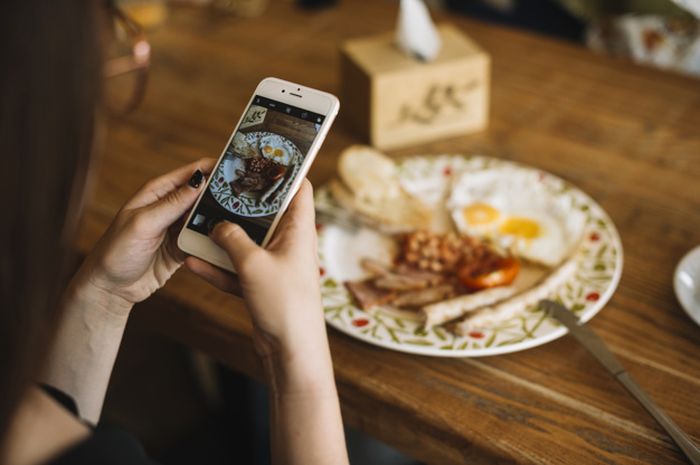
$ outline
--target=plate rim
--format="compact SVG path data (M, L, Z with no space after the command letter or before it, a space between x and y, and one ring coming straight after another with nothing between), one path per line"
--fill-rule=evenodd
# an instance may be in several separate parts
M697 314L694 314L681 296L679 289L681 285L679 276L681 269L686 263L690 261L691 256L698 254L698 258L700 261L700 245L698 245L689 250L679 261L674 270L673 279L674 294L681 307L692 321L699 325L700 325L700 307L699 305Z

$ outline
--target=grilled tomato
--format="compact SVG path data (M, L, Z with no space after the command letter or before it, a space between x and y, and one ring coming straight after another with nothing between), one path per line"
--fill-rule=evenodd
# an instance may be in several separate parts
M479 290L508 284L512 283L518 273L520 268L520 264L518 260L512 257L504 257L489 263L488 267L463 266L458 272L458 278L463 285L472 290Z

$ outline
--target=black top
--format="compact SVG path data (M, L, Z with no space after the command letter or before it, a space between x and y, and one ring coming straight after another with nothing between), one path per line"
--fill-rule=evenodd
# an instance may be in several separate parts
M107 426L100 425L93 429L93 433L85 440L72 447L54 460L50 461L47 465L79 465L88 464L93 465L97 464L104 465L156 465L156 463L150 460L137 440L131 435L121 430ZM50 386L42 386L45 392L77 417L78 413L76 402L69 396Z

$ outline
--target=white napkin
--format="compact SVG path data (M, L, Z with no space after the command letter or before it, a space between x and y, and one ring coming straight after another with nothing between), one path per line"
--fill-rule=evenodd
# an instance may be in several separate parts
M431 18L428 10L422 0L401 0L396 35L396 41L397 45L403 52L412 57L415 57L423 61L431 61L437 56L441 47L441 40L438 32Z

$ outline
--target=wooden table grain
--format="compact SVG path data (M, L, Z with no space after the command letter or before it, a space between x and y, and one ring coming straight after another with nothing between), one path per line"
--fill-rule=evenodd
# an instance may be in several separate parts
M643 68L600 56L574 45L456 17L445 18L475 38L494 58L490 126L486 131L403 150L392 155L427 153L480 153L526 163L557 174L588 192L607 210L620 231L626 256L621 284L610 303L591 323L637 380L683 429L700 442L700 330L681 310L672 291L672 272L681 255L700 242L700 81ZM439 359L404 354L373 347L330 330L332 351L345 421L429 464L571 463L684 464L684 457L642 408L570 337L520 353L479 359ZM343 39L392 29L395 19L396 2L344 0L335 8L313 12L298 10L289 2L272 2L265 16L247 20L217 16L206 10L174 7L165 26L151 34L153 66L144 106L129 117L111 120L95 189L88 206L77 245L87 252L120 206L146 179L202 156L218 156L257 81L270 74L332 92L338 90L338 43ZM260 369L249 338L251 327L241 301L216 291L183 269L160 293L134 312L154 328L252 377L260 378ZM309 176L317 186L332 177L338 153L349 144L359 142L345 125L341 114Z

